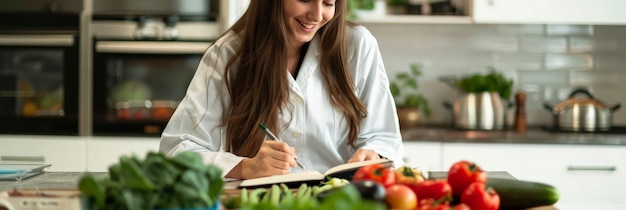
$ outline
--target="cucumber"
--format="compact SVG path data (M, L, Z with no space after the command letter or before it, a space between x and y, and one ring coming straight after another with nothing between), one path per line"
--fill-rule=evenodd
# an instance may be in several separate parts
M555 204L559 199L559 193L556 188L551 185L539 182L510 179L496 178L488 178L486 185L494 189L500 197L500 209L522 209Z

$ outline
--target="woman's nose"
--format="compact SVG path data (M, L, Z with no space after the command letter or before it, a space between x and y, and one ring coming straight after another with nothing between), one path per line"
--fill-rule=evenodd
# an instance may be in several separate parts
M322 20L323 6L323 1L319 1L319 3L317 4L312 4L311 8L308 15L310 20L312 21L319 22Z

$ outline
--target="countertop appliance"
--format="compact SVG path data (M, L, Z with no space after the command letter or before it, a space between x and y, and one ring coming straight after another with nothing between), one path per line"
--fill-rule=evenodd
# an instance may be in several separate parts
M157 136L161 133L185 92L203 54L216 38L221 34L219 21L217 21L217 1L203 0L159 0L158 4L151 0L117 1L95 0L92 24L94 42L93 51L93 68L94 72L93 87L93 135L122 135ZM107 7L99 7L104 3Z
M78 134L78 103L79 41L80 11L82 11L82 0L23 0L19 1L0 1L0 133L15 134L54 134L73 135Z
M545 102L544 107L554 115L554 127L566 131L584 131L588 132L601 131L607 131L611 129L612 123L612 113L622 107L620 103L610 106L594 98L592 94L585 88L575 88L570 94L567 100L553 106Z

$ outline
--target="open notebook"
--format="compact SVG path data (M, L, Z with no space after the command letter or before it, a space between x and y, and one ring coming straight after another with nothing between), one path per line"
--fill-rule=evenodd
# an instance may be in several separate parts
M303 184L314 185L318 185L325 180L326 177L333 177L351 180L355 172L360 168L368 165L377 164L382 164L388 167L393 166L393 161L386 159L379 159L377 160L370 160L366 161L342 164L331 168L323 173L316 171L312 171L293 173L281 175L277 175L266 177L244 180L240 184L237 188L248 188L271 187L272 184L284 183L291 188L296 188Z

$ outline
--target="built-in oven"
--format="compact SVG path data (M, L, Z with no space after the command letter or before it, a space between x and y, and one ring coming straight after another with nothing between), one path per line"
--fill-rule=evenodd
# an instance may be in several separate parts
M128 5L117 5L116 9L111 8L108 1L104 1L108 6L100 11L95 8L92 21L93 41L93 135L156 136L160 135L180 101L184 96L188 85L205 51L220 34L220 24L217 20L217 1L168 0L169 6L161 9L152 7L132 7Z
M78 135L78 105L79 39L80 13L83 1L76 0L44 1L40 0L26 0L22 1L0 1L0 134L45 134Z

